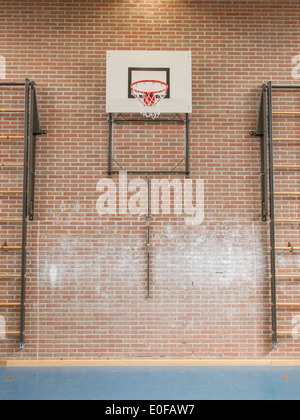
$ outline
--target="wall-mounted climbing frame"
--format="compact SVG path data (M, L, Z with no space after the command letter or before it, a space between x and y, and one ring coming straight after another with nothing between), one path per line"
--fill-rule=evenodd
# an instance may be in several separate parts
M11 162L15 157L10 156L7 162L1 162L0 165L3 170L10 168L14 169L23 168L23 189L13 190L0 190L0 194L9 196L13 195L22 197L22 217L6 217L0 218L0 223L6 223L10 224L15 223L22 226L22 246L8 245L7 240L3 240L0 249L3 252L17 252L21 251L21 266L18 271L6 273L0 273L0 279L20 279L20 295L16 296L14 302L0 301L0 308L9 308L20 311L20 317L19 330L11 331L1 331L1 335L10 336L16 335L19 336L21 349L25 348L25 310L26 288L26 259L27 237L27 222L34 219L34 193L36 136L42 134L46 134L46 132L41 130L36 95L36 83L27 79L23 82L18 83L8 82L0 82L0 89L3 89L3 100L5 100L5 93L9 95L10 89L16 88L24 89L24 108L20 109L7 107L0 110L5 116L5 120L0 126L0 143L3 148L6 143L23 143L23 162ZM3 133L2 131L6 126L5 122L11 114L18 113L24 117L24 135L22 136L11 133Z

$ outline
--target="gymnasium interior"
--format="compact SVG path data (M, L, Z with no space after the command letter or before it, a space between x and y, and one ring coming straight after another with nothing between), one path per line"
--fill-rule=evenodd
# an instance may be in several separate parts
M300 239L299 171L300 167L300 2L291 0L0 0L0 394L0 400L102 400L101 414L140 415L128 408L128 401L140 401L140 414L176 414L176 406L162 406L163 401L196 401L194 415L201 400L299 400L300 381Z

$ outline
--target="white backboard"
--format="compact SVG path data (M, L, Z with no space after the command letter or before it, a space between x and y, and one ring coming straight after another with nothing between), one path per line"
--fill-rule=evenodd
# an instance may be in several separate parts
M168 96L161 102L161 113L192 113L192 82L191 59L191 52L179 51L107 51L107 86L106 109L107 113L139 113L139 108L138 101L132 97L130 89L130 84L140 80L158 80L169 84Z

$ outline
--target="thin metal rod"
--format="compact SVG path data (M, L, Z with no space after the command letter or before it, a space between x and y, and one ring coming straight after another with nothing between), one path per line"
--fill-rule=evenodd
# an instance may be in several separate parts
M20 335L20 332L0 332L0 335Z
M261 178L262 184L262 220L267 221L268 216L269 212L268 197L268 173L267 175L268 169L268 131L267 108L267 87L264 83L262 93L262 99L261 110L262 114L261 116L263 125L262 130L263 134L261 140L262 162L262 180Z
M186 114L185 119L185 138L186 144L185 148L186 152L186 177L189 178L190 176L190 162L189 151L190 147L189 140L189 114Z
M112 121L116 123L126 123L135 122L144 123L142 122L156 124L161 122L165 123L166 122L171 122L184 124L186 122L182 119L137 119L132 118L128 119L113 119Z
M273 115L272 92L272 82L268 82L268 103L269 125L269 166L270 200L270 217L271 221L270 225L271 247L271 283L272 305L272 345L273 349L277 349L277 311L276 274L276 255L275 250L276 246L275 239L275 212L274 189L274 161L273 132Z
M272 88L277 89L300 89L300 86L298 85L272 85Z
M112 159L120 168L122 171L127 171L114 159Z
M174 168L172 168L171 172L172 172L184 162L186 158L184 157L180 162L176 164Z
M25 84L25 101L24 124L24 159L23 182L23 213L22 236L22 258L21 281L21 299L20 322L20 348L23 349L25 345L24 333L25 331L25 310L26 288L26 256L27 234L27 211L28 205L27 201L28 195L28 145L29 123L29 89L30 85L28 79L26 79Z
M186 171L150 171L152 170L146 171L125 171L129 174L170 174L168 175L177 174L182 174L186 175ZM111 174L117 174L121 171L113 170L112 169Z
M36 138L36 134L34 133L35 119L37 118L36 99L35 85L33 83L30 88L30 112L29 133L28 170L28 200L27 200L29 220L33 221L34 217L34 202L35 180L35 160Z
M148 190L148 205L147 224L147 298L151 297L150 296L150 261L151 257L150 252L150 232L151 212L151 189L150 178L149 176L147 180Z
M12 307L16 306L17 307L21 305L20 303L0 303L0 307Z
M108 124L109 124L109 128L108 155L108 177L111 178L112 170L112 161L113 153L112 149L113 137L113 118L112 113L109 113Z
M25 86L25 83L23 82L0 82L0 86Z

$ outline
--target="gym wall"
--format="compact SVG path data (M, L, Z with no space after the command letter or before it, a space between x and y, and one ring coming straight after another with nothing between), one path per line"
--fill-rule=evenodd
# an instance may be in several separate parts
M28 224L26 322L26 349L20 352L17 336L0 341L0 359L230 359L299 358L300 338L282 337L277 351L271 351L271 295L269 261L269 226L261 220L260 141L249 134L256 126L262 84L269 81L292 84L295 80L295 56L299 54L299 1L124 0L6 1L1 0L0 55L5 57L5 80L22 81L27 77L36 82L42 128L49 132L37 141L35 220ZM190 153L191 179L205 181L205 217L202 224L191 226L175 214L156 215L151 218L151 275L150 298L146 299L147 264L146 214L100 216L97 210L99 180L107 179L108 117L106 110L106 51L121 50L179 50L192 52L193 108L190 131ZM168 169L181 160L184 153L181 125L133 124L116 128L114 150L116 160L129 169ZM291 330L300 323L299 312L281 310L278 321L283 329ZM19 279L1 280L0 289L2 298L11 300L19 293ZM23 177L19 170L1 171L1 187L19 185ZM16 253L1 253L1 270L5 272L20 266L20 255ZM18 325L18 309L1 309L0 314L8 329L14 330ZM16 227L1 225L1 241L19 244L20 237ZM17 199L2 199L1 212L14 216L20 209ZM294 280L280 283L278 291L283 297L288 289L297 301L298 285ZM1 117L3 135L21 125L21 119ZM22 153L18 145L1 145L1 160L10 159L10 153ZM281 267L298 267L298 255L280 256ZM9 105L22 102L15 92L1 92L1 100ZM294 119L289 127L295 137L300 135L298 122ZM297 200L290 200L291 213L300 215ZM287 122L282 119L278 126L281 135L287 134ZM277 105L288 104L289 98L282 94ZM276 159L286 159L285 149L279 149ZM292 241L299 238L299 225L295 225ZM288 174L285 181L287 185L298 174ZM282 244L289 239L282 228ZM294 158L299 157L299 149L294 145ZM112 178L118 186L118 175ZM138 177L128 175L128 181Z

